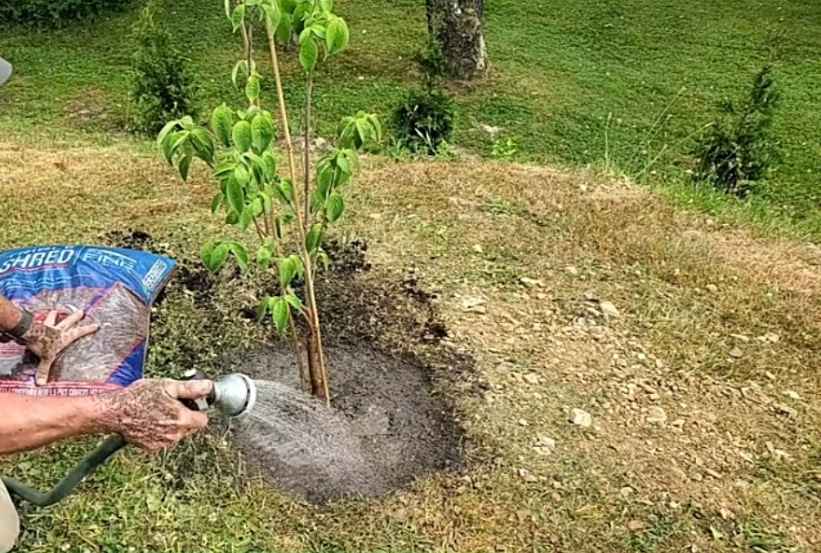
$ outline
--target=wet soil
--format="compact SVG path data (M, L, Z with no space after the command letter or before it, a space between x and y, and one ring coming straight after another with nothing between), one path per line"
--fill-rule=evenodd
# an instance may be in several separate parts
M421 475L440 470L459 469L463 460L462 434L447 400L434 392L434 386L425 367L411 359L392 357L364 345L352 346L334 345L326 349L332 381L332 402L334 409L348 421L351 435L360 442L358 448L372 475L369 479L354 486L344 478L327 479L323 467L306 463L296 471L291 466L248 444L238 434L238 444L248 461L279 489L312 502L323 502L336 498L354 495L379 496L406 485ZM251 354L240 355L230 366L257 379L278 381L299 389L299 380L292 353L288 350L266 349Z
M324 244L332 265L319 273L317 287L331 385L332 407L348 421L366 460L373 468L374 479L353 491L349 482L329 482L321 471L306 465L295 475L293 469L235 437L244 459L271 483L288 494L316 503L353 495L378 496L411 484L415 479L435 471L460 469L472 444L466 443L458 418L455 398L465 394L480 393L485 387L477 377L470 357L447 344L448 330L438 313L436 291L426 290L415 273L374 275L366 256L367 243L357 240ZM256 319L256 307L253 300L232 305L219 305L220 288L237 284L237 275L212 276L195 260L178 258L179 267L165 293L189 295L207 320L199 329L225 328L241 320ZM299 374L291 348L284 342L265 339L254 348L229 351L217 363L217 373L243 372L257 379L276 381L299 389ZM115 246L146 250L175 257L167 245L138 230L105 235L105 241ZM162 332L168 316L162 307L153 321L154 343L163 351L172 350L182 355L187 349L186 344L164 343L177 334ZM276 293L274 282L259 281L242 283L256 289L242 297L257 298ZM201 351L191 351L189 363L209 355ZM267 328L260 335L274 336L273 328ZM260 324L271 327L270 320Z

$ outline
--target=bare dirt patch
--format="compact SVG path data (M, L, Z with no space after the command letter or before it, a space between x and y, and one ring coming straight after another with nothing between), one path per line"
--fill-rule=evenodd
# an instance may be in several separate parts
M311 462L309 453L300 459L290 460L272 454L244 441L240 433L238 441L247 461L257 468L278 489L313 502L322 502L339 497L378 496L405 486L416 478L439 470L456 469L462 465L461 432L454 418L451 406L440 396L434 394L428 370L417 361L389 356L360 343L355 346L332 346L327 348L332 385L332 403L334 408L347 422L348 433L338 439L352 439L366 464L369 476L361 481L353 481L343 472L339 478L329 477L326 468ZM300 385L292 353L286 350L267 349L249 354L243 353L226 365L258 379L280 382L299 390ZM314 432L325 432L324 428L315 428Z

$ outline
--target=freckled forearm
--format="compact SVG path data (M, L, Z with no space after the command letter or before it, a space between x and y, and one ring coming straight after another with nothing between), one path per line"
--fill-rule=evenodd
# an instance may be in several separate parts
M82 435L99 433L107 431L100 422L105 416L103 403L94 398L37 398L0 393L0 455L33 449L64 439Z
M7 332L13 330L20 323L21 317L21 311L16 306L6 299L0 296L0 332Z

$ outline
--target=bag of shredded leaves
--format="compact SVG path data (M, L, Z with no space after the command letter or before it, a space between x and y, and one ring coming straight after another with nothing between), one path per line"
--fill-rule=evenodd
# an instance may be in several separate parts
M38 361L24 346L13 341L0 343L0 391L34 395L72 396L87 395L127 386L142 377L148 341L151 306L173 273L176 263L171 259L147 253L122 249L84 246L27 247L0 253L0 295L32 313L35 318L45 317L48 312L57 310L64 316L75 310L85 311L85 321L99 323L99 331L78 340L63 352L52 367L48 383L41 387L34 382Z

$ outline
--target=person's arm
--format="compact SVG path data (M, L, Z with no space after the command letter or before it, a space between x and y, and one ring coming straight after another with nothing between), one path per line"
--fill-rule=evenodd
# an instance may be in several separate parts
M4 297L0 296L0 333L11 333L20 325L22 317L22 311Z
M36 318L30 313L17 307L11 302L0 296L0 331L23 344L39 358L36 380L37 385L45 385L48 381L51 368L59 355L73 343L81 338L97 331L99 327L97 323L80 324L84 317L83 311L74 311L58 323L59 310L50 311L43 317Z
M206 398L212 389L214 383L205 380L182 382L170 380L141 380L123 390L82 398L27 397L8 393L0 393L0 455L33 449L57 441L81 435L115 433L120 434L129 442L150 451L168 448L187 436L205 427L208 421L207 414L188 409L178 400Z

